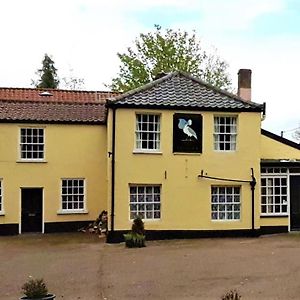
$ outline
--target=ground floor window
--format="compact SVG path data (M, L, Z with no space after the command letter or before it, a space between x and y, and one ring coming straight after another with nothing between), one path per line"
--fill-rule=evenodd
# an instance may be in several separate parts
M70 211L83 210L85 207L85 180L83 179L62 179L62 189L61 193L62 201L62 210L66 211Z
M4 211L3 210L3 192L2 185L2 181L0 178L0 212Z
M130 185L130 219L133 219L138 216L144 219L160 219L161 213L161 187L158 185Z
M211 220L240 220L241 209L241 205L240 186L211 186Z
M261 176L261 215L287 215L287 208L288 204L287 197L287 175L282 174L280 175L265 175L267 174Z

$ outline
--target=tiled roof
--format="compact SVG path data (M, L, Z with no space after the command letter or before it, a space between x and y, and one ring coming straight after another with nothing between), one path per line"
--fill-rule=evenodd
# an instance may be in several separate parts
M78 103L36 102L0 100L0 120L10 122L40 122L63 123L104 123L106 120L106 109L104 104L90 103Z
M91 91L71 91L67 90L41 89L15 88L0 88L0 121L11 122L48 122L59 123L63 122L82 123L89 123L96 124L106 122L106 109L105 104L107 98L118 95L119 93Z
M73 91L69 90L47 89L41 89L19 88L0 88L0 100L28 101L61 102L67 102L94 103L99 103L105 102L107 98L119 95L119 93L108 92L104 91Z
M141 87L114 98L109 101L109 105L113 106L128 107L143 107L172 108L183 108L205 110L215 111L216 110L231 111L262 111L263 105L252 102L248 102L235 95L216 88L183 72L179 71L165 76Z

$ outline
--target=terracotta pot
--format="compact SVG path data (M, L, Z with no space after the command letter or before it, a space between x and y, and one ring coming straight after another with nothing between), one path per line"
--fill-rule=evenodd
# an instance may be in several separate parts
M29 298L26 296L24 296L18 299L22 300L50 300L55 299L56 296L53 294L49 294L46 296L41 298L37 298L33 299L34 298Z

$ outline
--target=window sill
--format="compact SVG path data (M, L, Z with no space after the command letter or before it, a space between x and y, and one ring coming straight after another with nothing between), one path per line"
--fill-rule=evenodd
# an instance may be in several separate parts
M236 150L214 150L214 152L219 153L235 153L238 151Z
M18 163L47 163L47 161L45 160L41 160L35 159L37 160L31 159L27 159L29 160L23 159L15 161Z
M224 219L221 219L217 220L211 220L211 222L227 222L225 223L232 222L239 222L242 220L240 219L236 219L228 220Z
M260 218L286 218L289 216L287 215L260 215Z
M133 150L133 154L151 154L158 155L162 155L162 152L161 151L147 150Z
M5 212L4 211L0 211L0 216L5 216Z
M201 156L202 153L198 153L186 152L187 153L183 152L173 152L173 155L181 155L196 156Z
M67 210L69 211L65 210L59 210L58 212L57 210L57 215L67 215L82 214L88 214L88 210Z

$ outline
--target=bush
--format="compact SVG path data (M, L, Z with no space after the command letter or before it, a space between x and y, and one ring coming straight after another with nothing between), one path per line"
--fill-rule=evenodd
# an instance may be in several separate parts
M136 233L131 232L127 234L124 234L125 243L126 247L131 248L138 248L145 247L145 235L136 234Z
M145 236L144 232L145 232L144 228L144 224L141 218L140 217L136 217L133 222L131 232L124 234L125 243L126 247L130 248L139 247L137 248L144 247L145 247Z
M132 232L136 234L143 235L144 235L144 223L140 217L139 216L137 217L133 220L132 228Z
M22 289L27 298L32 299L37 299L45 297L48 295L48 290L46 286L46 284L42 278L40 279L34 279L30 277L28 281L22 286Z
M241 299L241 295L235 290L232 290L228 292L224 295L223 295L221 299L224 300L239 300Z

